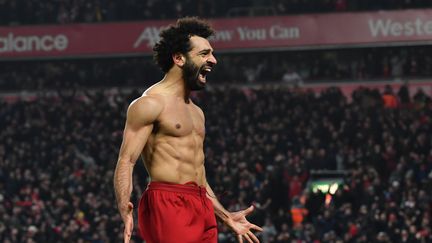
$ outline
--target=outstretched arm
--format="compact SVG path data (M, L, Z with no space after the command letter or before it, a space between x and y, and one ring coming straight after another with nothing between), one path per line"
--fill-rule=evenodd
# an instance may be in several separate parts
M129 242L132 233L133 225L133 220L132 213L133 205L130 200L133 185L132 182L132 174L134 166L145 145L150 134L153 128L153 124L159 115L162 109L160 104L153 98L144 96L132 102L128 109L126 123L123 136L123 141L120 150L114 176L114 187L118 208L125 225L124 238L124 242Z
M253 205L246 209L236 212L228 212L222 205L218 200L213 191L206 181L206 189L208 193L208 197L212 202L215 212L216 216L220 218L225 224L233 230L237 237L238 242L242 243L244 239L251 243L260 241L258 239L251 230L263 231L263 229L256 225L249 222L246 218L247 214L248 216L254 209Z

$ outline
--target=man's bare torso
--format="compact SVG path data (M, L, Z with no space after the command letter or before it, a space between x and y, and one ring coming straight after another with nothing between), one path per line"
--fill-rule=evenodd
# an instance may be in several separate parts
M202 186L205 182L204 158L203 143L205 135L204 116L201 109L190 101L189 103L185 103L184 99L176 96L159 93L157 89L149 90L144 94L151 97L163 104L163 108L156 121L153 125L152 131L142 152L142 156L146 168L150 176L152 181L159 181L177 183L181 184L192 181Z

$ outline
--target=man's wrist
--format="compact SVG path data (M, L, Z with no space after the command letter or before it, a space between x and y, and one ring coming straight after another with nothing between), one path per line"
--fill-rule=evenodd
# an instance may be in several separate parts
M118 209L123 220L127 217L128 212L129 208L128 210L128 204L126 203L124 204L120 204L118 205Z
M227 212L221 212L219 215L220 220L225 224L228 225L231 223L232 223L233 219L232 221L231 213Z

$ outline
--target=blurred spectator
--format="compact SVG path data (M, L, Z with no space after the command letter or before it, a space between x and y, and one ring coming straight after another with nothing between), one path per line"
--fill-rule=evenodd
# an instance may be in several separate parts
M303 80L302 79L296 71L291 68L287 68L285 73L284 73L282 77L282 81L289 84L293 86L298 86L303 84Z
M271 218L266 218L265 221L264 225L262 227L263 229L262 236L261 238L263 242L275 242L275 239L277 235L277 231Z
M398 104L398 102L397 98L393 92L393 91L390 85L386 85L385 88L384 92L382 96L383 102L384 107L387 108L397 108Z

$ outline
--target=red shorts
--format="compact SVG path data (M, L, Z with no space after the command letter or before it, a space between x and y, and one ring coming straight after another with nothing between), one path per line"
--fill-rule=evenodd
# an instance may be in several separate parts
M212 202L206 196L207 193L205 187L200 187L195 183L177 184L157 182L151 182L143 194L139 203L138 212L138 221L140 234L147 243L192 243L204 242L208 243L217 242L217 225Z

